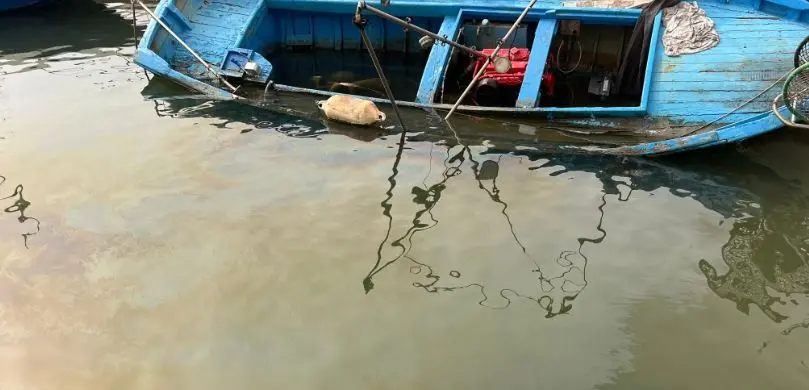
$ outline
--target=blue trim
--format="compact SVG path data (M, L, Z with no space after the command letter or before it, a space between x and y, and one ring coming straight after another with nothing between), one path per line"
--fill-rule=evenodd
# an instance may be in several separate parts
M555 32L557 24L557 19L541 19L537 27L531 49L531 53L525 72L525 77L518 96L516 107L525 108L531 108L536 106L539 102L541 94L541 87L543 75L553 36Z
M162 58L152 51L147 49L139 49L135 54L134 61L141 66L155 74L166 77L190 89L199 91L218 99L231 100L235 98L232 94L222 89L215 87L176 71Z
M183 13L182 11L178 9L174 3L168 3L162 16L160 16L161 20L167 24L167 25L172 26L173 31L179 35L180 34L191 29L191 24L187 17Z
M650 40L650 45L647 62L647 65L645 69L644 82L639 109L644 113L648 112L649 98L651 94L651 86L655 68L657 67L657 51L662 41L660 37L662 28L662 11L655 16L653 31Z
M488 0L477 5L474 0L448 0L444 1L428 0L393 0L390 5L384 8L385 12L396 15L419 16L434 17L438 15L454 15L463 10L475 12L479 15L489 15L500 12L504 13L520 14L529 1L499 0ZM269 9L323 13L332 13L353 15L356 9L357 0L265 0ZM640 9L574 8L568 8L556 6L549 7L545 4L545 8L535 7L528 13L526 20L537 20L542 17L549 17L547 11L555 12L557 18L586 18L590 15L589 19L605 15L611 15L610 21L620 20L619 15L640 15ZM382 7L375 0L368 0L369 4L378 8ZM627 17L624 21L631 23L633 19Z
M790 9L798 11L804 11L809 10L809 3L805 1L801 0L764 0L767 2L783 6Z
M599 23L617 25L634 25L641 12L639 9L615 9L593 8L534 8L525 16L524 21L536 21L544 19L576 19L593 23ZM521 14L522 10L496 10L477 8L467 8L460 9L464 18L471 17L485 17L491 19L496 17L500 17L513 22Z
M256 2L256 3L248 18L249 22L240 28L239 33L239 39L237 45L240 47L244 47L249 39L253 37L256 33L256 30L263 21L261 17L267 13L267 11L264 0Z
M600 152L608 154L635 155L660 155L693 150L724 144L736 142L747 139L773 131L783 127L783 123L771 112L767 112L752 117L746 120L741 121L710 131L682 137L622 147L601 149ZM788 110L783 106L778 109L782 116L790 116Z
M433 103L435 93L439 86L443 78L450 56L452 50L452 46L442 43L436 41L433 45L422 75L420 84L415 101L419 103L428 104ZM462 18L462 12L458 12L456 16L449 16L445 17L437 35L450 37L454 40L460 27Z

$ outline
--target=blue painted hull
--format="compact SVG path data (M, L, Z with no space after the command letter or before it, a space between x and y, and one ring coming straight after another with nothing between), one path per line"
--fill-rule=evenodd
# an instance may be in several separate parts
M4 12L8 11L17 10L25 8L37 6L41 6L59 0L0 0L0 12Z
M649 141L598 149L596 153L644 155L664 154L719 145L747 139L783 127L769 109L780 77L792 69L792 52L809 32L809 2L795 0L708 0L699 4L714 21L721 40L719 45L701 53L670 57L663 53L661 12L653 19L648 56L640 59L645 65L640 93L626 101L607 104L588 102L563 105L546 102L548 88L542 78L557 51L553 46L567 20L578 20L613 38L621 34L612 45L619 48L642 12L637 9L580 8L562 7L558 0L541 0L528 14L524 31L518 29L516 46L531 49L524 79L514 92L514 101L505 107L462 104L457 111L483 115L506 116L545 120L548 124L582 128L631 130ZM325 61L307 60L304 65L281 66L288 49L309 49L368 59L359 34L351 19L358 3L348 0L243 0L237 5L218 0L189 0L179 9L173 0L162 0L154 12L202 58L220 69L220 75L229 75L261 86L272 78L279 89L315 95L338 94L304 83L281 82L299 76L339 69L340 57ZM367 32L372 44L381 52L400 54L404 58L421 58L421 74L411 83L412 95L403 99L402 105L447 111L454 101L446 80L456 57L449 45L436 44L425 50L418 45L419 35L369 14ZM446 37L468 36L469 25L483 18L512 23L528 1L493 0L483 3L470 0L394 0L383 10ZM136 53L135 62L151 72L220 99L236 99L181 45L152 20ZM241 56L257 62L261 71L248 80L237 63L230 60ZM589 68L593 68L599 55L621 56L601 49L610 45L597 36ZM581 89L569 95L588 95L587 85ZM376 103L387 104L385 99L375 98ZM483 40L475 42L485 48Z

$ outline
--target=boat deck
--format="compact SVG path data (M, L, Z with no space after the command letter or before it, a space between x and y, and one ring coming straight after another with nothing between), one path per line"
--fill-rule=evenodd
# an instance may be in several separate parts
M798 45L809 33L809 29L806 24L779 18L747 7L702 1L698 3L713 20L720 39L719 45L704 52L673 57L666 56L662 51L657 51L650 99L649 114L653 116L664 116L681 117L688 122L710 122L730 112L772 85L777 80L793 69L793 55ZM773 99L780 91L780 87L775 87L727 117L721 122L735 122L746 118L749 114L769 111Z

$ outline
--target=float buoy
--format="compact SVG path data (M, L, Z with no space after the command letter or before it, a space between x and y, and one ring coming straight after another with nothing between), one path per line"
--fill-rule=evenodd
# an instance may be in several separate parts
M374 124L385 120L386 116L384 112L380 111L372 101L344 95L335 95L326 100L317 101L317 106L329 120L330 119L355 125L361 125L365 126Z

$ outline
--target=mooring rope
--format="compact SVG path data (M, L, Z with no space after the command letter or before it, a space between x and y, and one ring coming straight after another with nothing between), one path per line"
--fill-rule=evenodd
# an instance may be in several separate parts
M777 85L786 77L792 72L792 69L783 75L769 86L758 93L754 96L732 110L719 117L714 120L695 129L682 134L678 137L683 137L691 135L708 127L716 123L720 120L734 113L740 109L754 101L763 95ZM763 113L767 111L761 112Z

